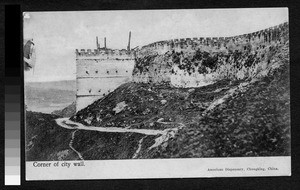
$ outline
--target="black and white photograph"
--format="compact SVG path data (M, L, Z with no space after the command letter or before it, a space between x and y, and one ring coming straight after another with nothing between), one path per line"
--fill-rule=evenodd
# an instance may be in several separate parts
M288 8L236 8L232 9L189 9L151 10L23 12L23 28L25 135L26 174L30 180L57 179L81 179L80 174L88 178L99 169L101 178L126 178L125 173L133 178L154 177L204 177L290 175L291 138L290 95L289 30ZM109 171L109 167L117 168L114 173ZM134 165L134 169L123 169Z

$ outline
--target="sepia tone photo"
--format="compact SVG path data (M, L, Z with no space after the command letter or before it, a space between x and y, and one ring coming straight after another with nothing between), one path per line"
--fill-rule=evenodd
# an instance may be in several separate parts
M250 9L210 9L176 10L90 11L62 12L27 12L23 13L24 31L24 65L26 162L49 161L133 160L150 159L164 160L171 159L202 158L278 157L291 156L289 56L289 25L287 8L254 8Z

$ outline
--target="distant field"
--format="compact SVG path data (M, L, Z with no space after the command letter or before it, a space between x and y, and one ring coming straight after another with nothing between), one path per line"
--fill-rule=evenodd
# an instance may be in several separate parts
M25 95L25 103L27 106L27 110L46 113L50 113L53 111L62 109L66 107L76 100L76 80L72 81L66 81L44 82L35 82L25 83L24 91Z

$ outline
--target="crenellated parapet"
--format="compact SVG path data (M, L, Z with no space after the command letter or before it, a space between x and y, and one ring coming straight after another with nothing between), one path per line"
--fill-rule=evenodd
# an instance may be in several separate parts
M197 49L205 47L218 49L223 48L228 49L230 45L242 46L248 43L267 43L276 42L283 43L286 39L283 38L284 34L288 31L288 25L289 27L288 21L279 25L271 27L255 32L235 36L221 37L197 37L189 38L173 39L164 41L160 41L149 44L141 48L138 53L143 55L148 53L152 51L162 55L168 51L182 51L192 49Z
M124 49L120 50L116 49L115 50L109 49L93 49L95 50L89 49L75 49L76 59L126 59L124 60L130 59L134 59L134 51L129 51Z

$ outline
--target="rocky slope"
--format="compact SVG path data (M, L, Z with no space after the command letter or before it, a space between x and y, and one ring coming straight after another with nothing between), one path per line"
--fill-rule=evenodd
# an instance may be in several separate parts
M290 155L290 108L289 85L289 74L287 65L279 68L273 76L265 77L261 80L250 84L246 90L242 90L228 98L228 99L210 111L196 122L183 129L177 136L168 143L166 147L162 147L157 152L156 157L204 157L265 156L277 156Z

